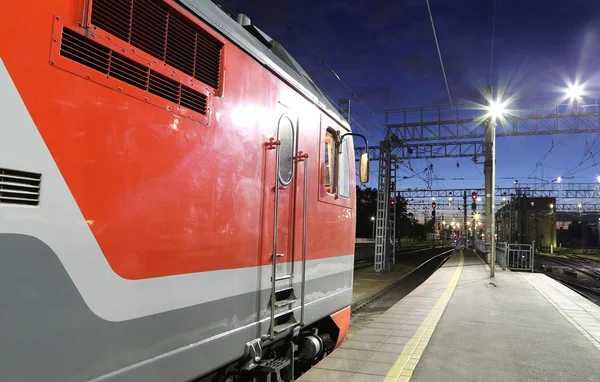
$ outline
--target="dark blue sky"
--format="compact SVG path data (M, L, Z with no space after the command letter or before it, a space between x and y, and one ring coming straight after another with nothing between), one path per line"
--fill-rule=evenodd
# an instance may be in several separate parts
M272 5L358 95L375 114L375 119L353 98L354 118L369 131L371 143L377 144L382 136L381 124L386 109L420 106L447 105L448 100L425 0L357 0L353 1L293 0L226 0L235 11L247 14L259 28L284 45L327 94L334 99L351 97L343 86L272 10ZM558 95L555 88L567 86L565 81L579 75L591 91L600 90L600 0L497 0L492 83L505 84L514 77L512 90L524 99ZM431 7L453 102L480 101L478 88L482 88L489 79L493 5L495 0L430 0ZM577 166L598 134L500 138L497 147L497 186L512 187L512 179L534 182L528 176L551 180ZM433 181L431 188L483 187L483 165L473 165L467 158L458 160L412 161L412 168L419 173L433 162L435 177L446 179ZM585 168L595 163L595 158L591 158L577 168L569 182L593 182L600 173L600 167ZM400 183L401 188L426 188L426 183L416 177ZM589 152L596 153L600 148L598 141ZM401 175L412 175L407 169L401 169Z

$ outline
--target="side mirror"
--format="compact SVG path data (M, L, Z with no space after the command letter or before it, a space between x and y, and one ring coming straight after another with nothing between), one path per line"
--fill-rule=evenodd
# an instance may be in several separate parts
M360 161L360 180L363 184L368 182L369 180L370 169L369 171L370 162L369 153L366 151L361 154Z

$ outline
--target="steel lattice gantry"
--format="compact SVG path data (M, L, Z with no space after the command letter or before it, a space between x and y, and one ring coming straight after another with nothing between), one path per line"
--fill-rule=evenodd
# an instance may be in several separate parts
M423 143L410 144L402 143L394 144L390 145L390 154L398 160L417 159L461 158L460 157L472 158L474 159L483 155L483 147L482 142L476 141L463 141L459 142ZM368 149L371 160L380 160L381 154L380 147L371 147ZM360 156L364 151L364 147L355 147L355 160L359 162Z
M541 184L532 184L524 183L518 188L495 188L495 196L501 197L513 194L525 197L553 197L565 199L591 198L596 199L600 198L600 184L596 183L567 183L561 184L557 183ZM410 189L399 191L398 194L406 199L441 198L443 199L448 197L457 198L465 191L469 193L476 191L483 201L485 198L485 190L481 188L474 188L470 189L455 189L435 190L423 189L425 190Z
M556 100L532 100L522 101L518 104L508 105L505 117L498 120L495 137L557 134L565 134L597 132L600 125L600 107L597 100L582 99L573 103L560 103ZM484 139L486 128L482 123L486 119L487 112L484 107L477 106L471 107L457 107L453 109L449 107L438 107L414 108L386 110L386 127L389 133L396 136L403 142L413 142L433 140L449 140Z
M396 184L395 172L390 171L393 161L401 161L407 159L427 159L461 157L471 157L475 161L483 154L486 158L485 164L486 182L490 195L486 200L493 200L496 195L500 196L510 194L512 189L497 189L494 184L495 142L496 137L598 132L600 127L600 107L597 101L581 99L571 103L561 103L556 100L544 100L522 101L518 104L509 105L505 116L497 120L490 117L484 107L439 107L386 110L386 140L377 147L369 149L372 160L378 160L380 165L378 184L377 221L375 269L380 272L388 268L384 265L386 254L386 237L395 238L395 227L389 224L389 218L393 216L390 207L390 195ZM596 189L586 189L548 190L535 188L527 191L527 196L554 196L564 198L594 197ZM407 190L401 194L406 198L441 197L459 197L459 190ZM485 190L476 190L480 195L485 196ZM357 147L355 152L359 155L362 149ZM492 228L485 236L491 236ZM388 227L394 230L388 233Z
M376 232L375 249L374 268L376 272L384 272L390 270L390 261L395 264L396 233L395 229L396 217L396 172L397 162L395 157L391 155L390 146L388 141L382 141L380 147L378 178L377 208L376 219ZM391 239L389 244L387 238Z
M596 203L558 203L554 206L555 212L600 212L600 204ZM436 201L436 209L441 210L448 211L453 215L448 215L454 217L459 216L457 211L463 208L462 204ZM431 207L431 203L423 201L419 201L417 202L411 202L408 204L408 208L419 208L428 209ZM506 204L500 201L496 201L495 205L498 209ZM476 208L480 209L480 204L478 203Z

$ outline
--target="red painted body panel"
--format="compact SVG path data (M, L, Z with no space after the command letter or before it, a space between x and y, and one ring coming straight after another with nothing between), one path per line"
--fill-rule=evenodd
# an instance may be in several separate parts
M286 112L299 116L298 149L309 154L309 165L307 254L309 259L346 255L354 252L355 208L354 157L350 149L351 198L338 200L325 192L322 184L324 128L342 129L312 104L232 43L225 42L221 96L209 96L210 113L205 125L168 110L148 103L50 64L56 16L66 25L78 28L83 0L56 0L35 3L7 1L0 6L2 14L24 16L4 20L0 27L5 38L0 42L1 57L75 199L113 270L123 278L136 279L270 264L273 229L273 208L275 152L265 150L264 143L276 135L277 120ZM282 190L280 224L281 246L291 253L291 239L294 235L296 261L301 259L303 165L299 165L295 184L297 197L295 226L293 222L292 186ZM92 77L103 75L72 61L78 72L87 71ZM52 196L43 193L42 203L52 203ZM119 46L132 49L127 43L115 41Z
M331 317L334 322L339 328L339 332L335 347L338 348L343 342L347 334L349 328L351 317L351 307L347 307L331 315Z

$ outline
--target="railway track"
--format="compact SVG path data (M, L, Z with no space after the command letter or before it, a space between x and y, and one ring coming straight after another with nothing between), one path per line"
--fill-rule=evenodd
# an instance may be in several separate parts
M437 265L436 269L443 264L452 253L454 249L450 249L445 251L430 258L413 269L409 272L398 279L391 284L384 288L352 304L351 309L353 313L358 310L384 295L395 288L406 279L412 275L416 272L420 271L423 267L432 262L438 260L439 264ZM428 249L413 251L409 253L414 253L421 252L425 250L431 250L431 248ZM440 257L445 257L441 260Z
M437 248L442 248L440 247L433 247L428 246L424 249L423 246L416 246L416 247L400 249L398 254L397 252L396 257L400 256L411 255L411 254L418 253L430 250ZM374 263L374 258L364 259L358 260L354 262L354 268L359 269L367 267Z
M567 268L570 268L580 273L588 276L592 278L596 279L600 278L600 272L594 269L590 269L590 264L586 262L581 264L580 259L576 259L568 260L558 259L554 257L545 255L538 255L545 260Z
M600 262L589 259L584 259L572 254L568 254L569 258L567 259L562 259L546 255L540 255L541 258L548 262L556 264L563 267L561 270L564 275L572 275L576 277L577 273L584 275L598 282L600 281L600 272L597 270L600 266ZM582 284L559 277L548 272L545 272L546 275L572 289L581 295L598 305L600 305L600 289L591 288Z
M550 277L568 287L581 295L591 301L600 306L600 290L595 289L586 287L580 284L569 281L558 277L553 275L548 274L546 275Z

